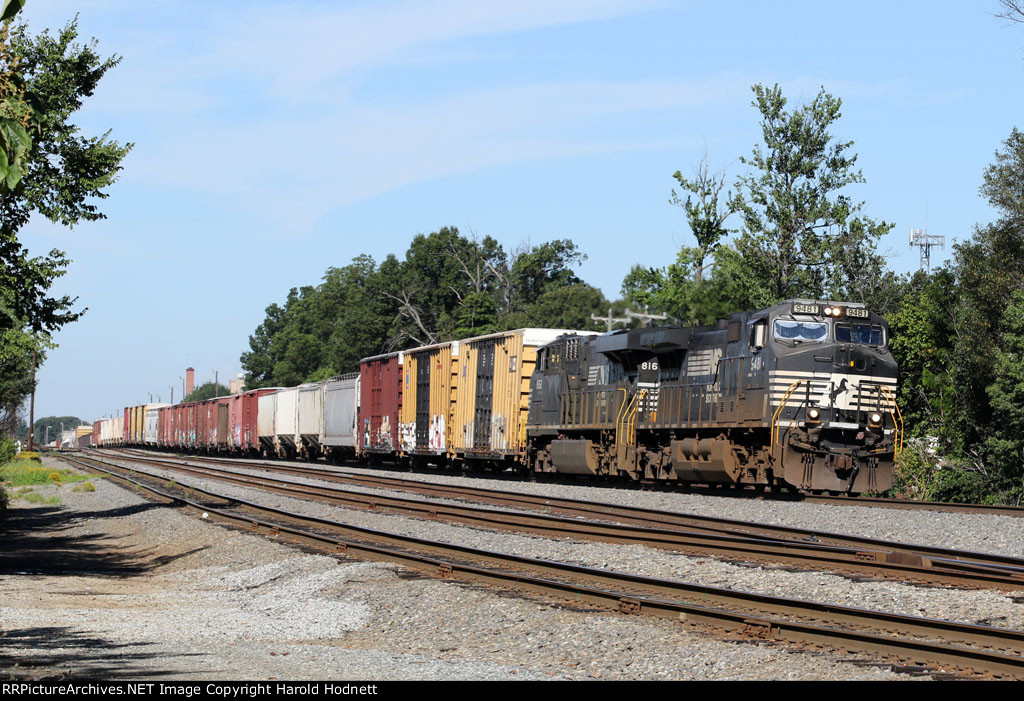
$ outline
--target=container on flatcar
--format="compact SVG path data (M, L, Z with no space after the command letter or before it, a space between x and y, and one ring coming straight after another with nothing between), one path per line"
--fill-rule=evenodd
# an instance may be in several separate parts
M459 341L453 341L404 351L402 367L402 403L399 420L399 445L401 454L409 456L446 456L449 448L448 433L453 420L453 412L458 377L459 353Z
M327 381L324 388L323 413L324 434L323 441L324 451L331 460L337 461L344 457L351 457L355 455L358 441L356 422L358 409L360 377L357 372Z
M565 334L590 335L594 332L555 329L524 328L462 340L459 345L458 371L453 430L448 431L449 452L468 458L487 458L522 461L526 454L526 423L529 406L530 381L536 362L538 348Z
M402 402L402 371L403 353L397 352L362 359L360 363L359 442L359 451L375 454L392 453L398 449L399 414Z

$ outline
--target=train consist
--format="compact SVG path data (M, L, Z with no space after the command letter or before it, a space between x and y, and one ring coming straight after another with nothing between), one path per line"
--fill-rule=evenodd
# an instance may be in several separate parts
M296 387L260 389L194 403L127 407L123 417L102 420L94 426L93 445L138 445L197 452L333 460L358 458L371 464L387 461L455 467L515 468L525 474L557 473L655 481L764 487L853 494L890 488L892 463L902 438L902 420L896 400L897 365L888 349L889 328L882 318L860 304L810 300L793 300L765 309L734 314L713 326L628 329L602 334L573 330L521 329L364 358L358 373Z

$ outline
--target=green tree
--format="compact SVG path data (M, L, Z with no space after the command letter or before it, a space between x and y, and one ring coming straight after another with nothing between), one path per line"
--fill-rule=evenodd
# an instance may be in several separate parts
M66 227L104 217L95 201L104 198L131 146L112 141L107 134L97 137L82 137L71 119L107 71L121 60L116 57L104 60L97 54L95 40L86 46L77 45L77 21L70 22L55 38L46 33L32 37L23 25L12 30L5 23L0 34L0 171L0 335L0 356L9 366L0 376L1 413L16 414L23 398L34 389L33 380L22 371L35 349L39 363L43 358L42 351L51 346L50 334L79 318L84 311L72 310L76 300L69 295L53 296L50 292L55 281L64 275L70 262L64 253L55 249L44 255L32 255L18 239L18 232L34 212ZM8 19L22 2L5 2L2 18ZM15 127L15 122L25 128L24 136Z
M684 200L673 189L670 202L684 209L689 227L697 245L685 253L681 252L680 257L689 259L693 267L693 283L700 283L703 279L707 261L730 231L725 225L726 220L736 212L735 206L736 200L730 191L725 197L725 203L719 202L726 185L726 176L724 170L716 173L711 172L706 151L692 179L685 178L678 169L673 175L684 192L690 193Z
M825 298L856 293L864 286L863 275L878 275L885 266L874 250L879 237L891 229L891 225L862 216L863 203L855 203L844 191L848 186L865 182L860 170L855 168L857 156L851 152L852 141L836 141L829 130L840 117L841 101L822 89L811 103L788 112L780 86L769 88L755 84L753 105L760 111L763 146L756 146L751 156L740 160L752 170L737 180L741 192L729 204L742 214L742 231L735 245L742 257L746 294L743 306L756 309L793 297ZM862 292L855 299L863 299L869 292Z
M585 258L572 241L558 240L505 252L493 238L464 237L455 227L445 227L436 232L414 236L403 259L390 255L378 266L370 256L358 256L347 266L327 270L320 285L292 289L283 305L270 304L265 319L250 337L250 350L241 355L248 387L287 386L357 370L362 357L528 325L592 328L589 314L603 310L606 303L600 291L582 282L571 269Z
M15 435L22 418L21 409L25 399L34 389L32 366L32 354L35 349L38 358L44 358L45 349L34 336L15 329L0 330L0 437Z
M994 417L993 429L985 441L986 453L993 464L999 468L999 487L1008 492L1018 502L1024 494L1024 289L1016 289L1013 293L1002 319L1002 345L996 352L993 365L993 381L986 389L989 396Z
M218 397L227 396L231 393L228 388L218 383L210 382L206 382L189 393L182 401L187 402L202 401Z
M96 41L84 46L77 44L77 19L52 38L47 32L32 38L22 24L11 33L8 50L17 58L16 73L24 86L27 101L33 106L29 127L31 146L26 153L22 177L16 188L0 191L0 286L6 293L0 303L0 328L28 328L36 332L51 332L81 317L81 312L70 311L75 301L68 296L52 297L47 294L54 281L63 275L70 262L62 251L53 250L45 256L32 256L17 239L17 233L35 211L53 222L71 227L79 223L104 218L95 201L105 197L131 147L109 139L109 133L98 137L83 137L71 119L107 71L121 61L118 56L103 60L96 51Z
M37 419L33 425L34 441L40 445L44 443L47 439L51 442L60 437L61 430L70 430L85 425L91 425L91 422L85 421L75 416L50 416Z
M22 176L31 141L28 131L32 110L26 98L24 80L18 70L18 60L9 43L9 22L24 4L24 0L4 0L0 18L0 71L0 192L9 192L17 186Z

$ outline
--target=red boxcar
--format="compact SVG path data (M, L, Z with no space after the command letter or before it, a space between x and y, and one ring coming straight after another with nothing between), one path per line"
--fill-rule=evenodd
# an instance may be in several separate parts
M172 425L172 419L174 406L166 406L158 408L158 419L157 442L157 447L168 447L171 445Z
M392 353L361 359L360 364L361 388L358 426L360 434L359 445L361 451L370 452L393 452L398 444L399 411L401 407L402 391L402 353Z
M100 445L101 441L100 439L101 435L100 431L101 421L96 421L93 425L93 432L91 435L91 445L95 447Z
M233 410L237 411L236 419L232 419L232 436L236 441L241 451L247 453L258 453L260 449L258 430L258 398L278 391L274 388L265 388L247 391L238 396L238 402L232 404Z

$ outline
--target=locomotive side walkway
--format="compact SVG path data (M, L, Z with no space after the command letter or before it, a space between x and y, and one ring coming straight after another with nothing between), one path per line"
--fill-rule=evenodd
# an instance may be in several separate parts
M39 506L17 501L0 528L0 678L51 679L86 676L111 679L321 679L325 678L418 679L889 679L909 677L816 654L788 652L776 646L721 641L670 623L583 611L412 575L394 566L323 557L217 526L149 501L101 479L95 492L72 492L70 487L54 488L64 502L59 506Z

